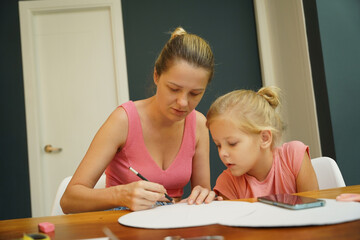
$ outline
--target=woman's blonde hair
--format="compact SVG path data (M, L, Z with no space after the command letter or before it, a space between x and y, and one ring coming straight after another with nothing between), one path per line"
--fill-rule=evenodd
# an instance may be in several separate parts
M155 63L155 67L156 73L160 76L164 72L166 72L174 61L179 60L184 60L190 64L197 67L201 67L205 69L209 72L209 77L208 84L211 80L214 72L214 57L211 49L209 45L205 40L198 36L194 34L187 33L181 26L175 29L167 43L165 45L158 57Z
M257 92L250 90L236 90L219 97L211 106L207 114L207 122L206 124L208 128L215 119L219 117L228 117L233 119L238 124L240 129L249 133L259 133L264 130L271 130L273 137L271 148L280 142L283 129L283 123L278 112L276 110L280 103L280 89L276 87L270 86L268 87L263 87Z

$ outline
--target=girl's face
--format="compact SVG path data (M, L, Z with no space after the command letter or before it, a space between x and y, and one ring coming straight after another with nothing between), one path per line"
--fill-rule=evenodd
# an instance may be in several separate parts
M234 176L240 176L246 173L251 174L252 170L255 171L259 162L261 152L260 149L261 139L259 134L249 134L242 131L239 128L230 118L223 117L219 117L212 122L209 127L212 137L218 149L219 155L223 163L224 163Z
M170 119L176 121L184 119L199 103L205 91L208 81L209 73L206 69L192 66L182 59L174 62L172 66L165 72L158 76L155 71L154 76L154 81L157 86L156 98L160 104L161 111Z

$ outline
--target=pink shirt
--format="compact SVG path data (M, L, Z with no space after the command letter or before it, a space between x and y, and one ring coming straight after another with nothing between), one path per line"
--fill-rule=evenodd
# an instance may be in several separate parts
M128 118L128 134L126 142L123 148L116 154L106 170L106 186L108 187L123 184L127 184L132 182L141 180L139 177L129 170L130 165L132 167L150 181L158 183L164 186L171 197L181 197L183 193L183 189L189 181L192 173L192 160L195 153L196 135L196 113L194 109L185 119L185 124L182 142L179 151L177 155L169 167L165 170L161 169L151 157L145 145L143 135L140 119L135 104L131 101L130 101L121 105L126 111Z
M217 179L214 191L218 194L220 193L230 199L253 198L272 194L285 193L293 193L297 192L296 187L296 180L304 157L305 151L309 156L309 147L298 141L293 141L284 144L280 147L274 149L273 154L273 162L272 167L265 180L260 182L254 177L246 174L236 177L232 175L229 169L224 170Z

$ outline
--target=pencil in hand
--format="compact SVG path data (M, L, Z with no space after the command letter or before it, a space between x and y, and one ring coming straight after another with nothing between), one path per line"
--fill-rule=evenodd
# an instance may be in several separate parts
M129 167L130 170L139 177L143 180L146 181L150 181L147 179L134 169L135 168ZM171 202L173 202L174 201L172 197L171 197L166 193L165 192L165 197Z

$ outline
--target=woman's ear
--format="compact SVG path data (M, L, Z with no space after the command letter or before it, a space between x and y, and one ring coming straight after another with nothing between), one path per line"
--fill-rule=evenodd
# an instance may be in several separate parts
M158 76L155 66L154 68L153 79L156 86L157 86L159 79L159 74Z
M260 134L261 142L261 147L263 148L267 148L271 146L272 142L272 132L269 130L263 130L263 132L262 130Z

